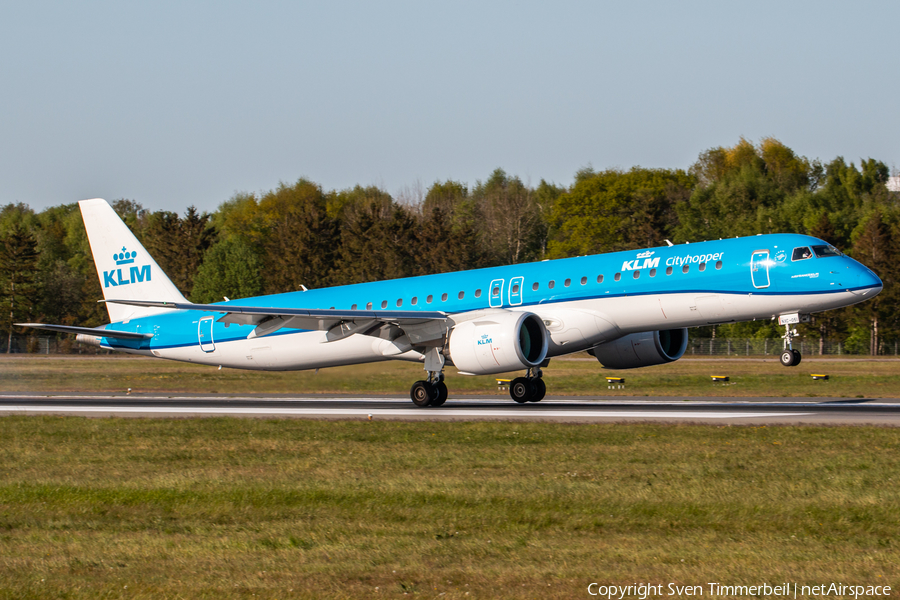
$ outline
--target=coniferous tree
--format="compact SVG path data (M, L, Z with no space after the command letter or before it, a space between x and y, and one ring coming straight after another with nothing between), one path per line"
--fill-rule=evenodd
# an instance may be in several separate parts
M33 235L18 224L14 224L0 242L0 281L3 285L3 306L8 309L8 332L7 353L11 352L13 323L31 314L37 299L37 268L38 258L37 243Z
M854 310L855 315L864 319L869 335L869 355L879 355L883 338L882 328L884 312L886 307L893 313L897 294L896 275L896 243L893 238L891 228L885 221L885 216L881 209L876 209L858 226L852 251L854 258L872 269L882 280L884 287L883 292Z
M215 230L209 226L209 214L199 214L194 207L190 205L182 219L176 213L168 211L160 211L150 214L143 234L145 247L179 290L188 298L191 294L194 279L201 264L205 253L215 240Z

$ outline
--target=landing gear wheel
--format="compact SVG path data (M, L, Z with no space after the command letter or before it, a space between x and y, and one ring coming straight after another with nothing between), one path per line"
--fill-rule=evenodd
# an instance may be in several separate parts
M433 385L434 397L430 402L430 406L435 407L442 406L447 399L448 395L448 390L447 385L440 381Z
M528 402L534 395L534 386L526 377L517 377L511 383L509 389L510 395L515 402L522 404Z
M419 380L414 383L410 391L411 398L414 404L419 407L426 407L430 405L434 399L438 396L437 392L432 385L425 381Z
M534 388L534 395L530 399L531 402L537 402L541 401L544 397L546 393L546 386L541 378L535 378L532 383Z
M792 366L796 366L800 364L802 358L801 354L798 350L794 349L791 351L794 357L793 361Z
M780 356L780 361L783 366L789 367L794 365L795 358L792 350L785 350Z

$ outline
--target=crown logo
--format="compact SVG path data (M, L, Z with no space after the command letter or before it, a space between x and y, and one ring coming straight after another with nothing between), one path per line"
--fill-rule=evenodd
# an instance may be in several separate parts
M648 258L654 254L656 252L652 251L647 251L637 254L637 258Z
M128 252L124 246L121 253L115 253L113 257L117 265L132 264L138 252L134 251Z

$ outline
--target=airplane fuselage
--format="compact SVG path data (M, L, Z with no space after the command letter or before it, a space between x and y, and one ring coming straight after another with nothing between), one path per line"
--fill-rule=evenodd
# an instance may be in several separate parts
M452 323L496 310L529 312L540 316L549 335L548 358L588 349L633 333L775 318L785 315L812 313L847 306L875 296L881 288L881 281L868 269L850 257L826 251L823 256L811 249L828 247L825 242L805 235L773 234L678 245L302 291L216 303L225 310L231 305L262 307L333 309L343 311L440 311L448 314ZM176 360L246 369L285 370L310 369L392 359L423 361L422 349L395 341L388 328L379 335L350 335L332 341L325 330L280 329L267 335L248 337L256 325L220 322L218 313L209 311L180 310L108 324L107 329L152 334L151 338L139 341L103 338L102 347ZM130 271L108 275L107 286L129 285L132 272L142 273L141 265L129 266ZM808 248L808 258L794 252L799 248Z

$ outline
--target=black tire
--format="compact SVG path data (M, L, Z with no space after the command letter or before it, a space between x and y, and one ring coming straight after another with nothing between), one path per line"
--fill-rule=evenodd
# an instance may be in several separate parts
M529 400L534 394L534 387L528 379L524 377L519 377L514 379L510 384L509 391L511 398L518 403L523 404L529 401Z
M446 385L441 381L433 385L434 393L435 395L430 404L430 406L434 407L438 407L444 404L448 397L448 389Z
M537 402L541 401L544 397L546 393L546 385L541 378L538 378L533 380L534 391L535 389L534 395L530 399L531 402Z
M411 388L410 393L411 398L414 404L419 407L428 407L436 396L437 394L433 391L433 387L425 381L421 380L415 382Z
M794 366L795 362L795 356L792 350L786 350L780 354L780 361L782 365L787 367Z
M802 359L802 355L801 354L798 350L794 349L792 352L794 356L794 360L792 366L796 366L799 365Z

